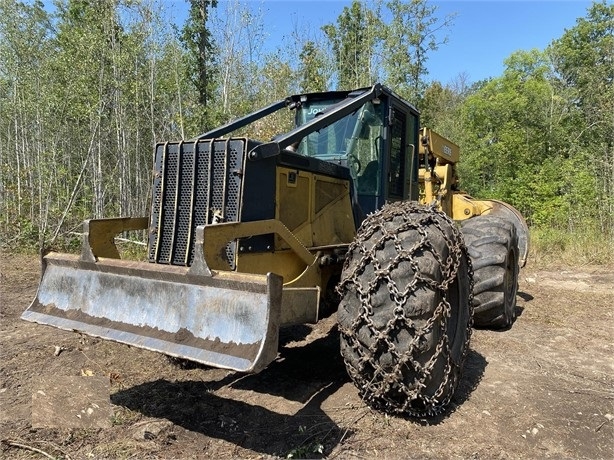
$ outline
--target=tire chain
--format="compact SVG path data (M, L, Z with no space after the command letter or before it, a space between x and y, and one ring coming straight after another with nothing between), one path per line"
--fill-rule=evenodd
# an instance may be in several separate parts
M471 261L467 254L462 235L455 224L448 216L432 207L425 207L413 202L400 202L390 204L366 218L349 248L348 253L361 255L353 273L347 273L350 259L346 260L343 274L337 290L342 297L348 290L356 290L362 304L362 310L349 328L339 325L340 332L348 344L360 358L357 369L344 358L348 373L359 389L364 400L373 407L388 413L401 414L416 418L437 416L444 412L452 397L468 350L473 322L472 300L473 284ZM448 288L455 280L463 256L469 273L469 324L461 358L458 362L454 361L446 332L451 314L451 307L445 294ZM408 298L418 287L418 281L430 285L433 289L442 293L442 299L425 325L419 329L405 314L404 306ZM393 310L394 315L381 330L372 322L373 309L371 298L381 283L387 285L396 305ZM440 282L422 277L417 269L417 263L413 255L417 250L428 248L438 259L444 279ZM435 327L439 327L441 338L432 357L423 365L418 360L421 339ZM445 376L436 391L431 397L422 393L441 353L446 355ZM391 276L391 270L407 260L414 268L415 278L404 291L400 291ZM442 234L450 251L446 261L433 249L425 228L430 225L436 227ZM392 332L402 328L416 332L407 350L399 350L390 338ZM397 255L384 267L378 262L375 252L377 248L383 248L387 240L394 241ZM421 236L421 241L411 248L404 248L398 238L398 234L414 228ZM396 363L392 369L385 369L372 357L383 351L392 354ZM364 290L358 276L369 263L374 265L374 277ZM370 334L375 340L368 348L368 354L358 339L358 332L363 326L367 327ZM410 387L404 380L403 369L407 367L417 376ZM388 395L391 390L406 397L402 403ZM385 225L399 215L404 222L399 226ZM378 233L382 234L375 243L368 248L364 243ZM373 369L373 378L367 379L368 372L363 372L368 365ZM409 213L421 215L419 219L408 219ZM451 239L444 226L453 228Z

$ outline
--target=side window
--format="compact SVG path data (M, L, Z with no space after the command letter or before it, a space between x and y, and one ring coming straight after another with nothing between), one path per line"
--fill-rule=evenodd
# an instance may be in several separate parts
M406 138L407 134L406 130L407 124L406 114L394 109L394 117L391 129L391 134L388 183L388 197L395 199L404 199L404 187L406 171L407 157L406 147L407 143Z
M378 196L380 189L381 165L382 160L380 154L382 138L382 128L384 123L382 115L382 108L380 104L375 104L368 102L362 108L358 117L358 121L353 135L349 142L348 155L348 163L357 183L358 194L365 195Z

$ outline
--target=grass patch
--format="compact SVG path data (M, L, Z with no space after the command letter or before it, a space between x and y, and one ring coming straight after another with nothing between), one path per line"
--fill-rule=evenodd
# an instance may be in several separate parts
M121 241L116 240L116 246L120 254L121 259L138 261L145 262L148 260L148 255L147 246L143 243L137 240Z
M541 266L565 265L567 266L598 265L614 267L614 235L605 235L588 226L571 232L566 229L552 228L532 228L530 232L530 248L528 265Z

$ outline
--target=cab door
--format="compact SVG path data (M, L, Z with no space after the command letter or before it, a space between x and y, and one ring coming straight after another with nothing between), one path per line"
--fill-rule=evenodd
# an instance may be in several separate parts
M389 133L387 147L386 175L385 179L386 187L385 193L386 201L397 201L411 199L417 199L418 193L418 147L419 116L417 111L411 107L393 100L390 106L388 119Z

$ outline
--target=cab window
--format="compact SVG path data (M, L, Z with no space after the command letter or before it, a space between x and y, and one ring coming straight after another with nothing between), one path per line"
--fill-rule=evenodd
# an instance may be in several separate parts
M298 146L297 152L303 155L315 157L328 161L336 161L349 167L352 177L356 181L359 194L376 195L380 189L382 129L383 125L382 103L369 101L355 112L333 123L317 132L312 133L302 139ZM304 104L301 108L298 120L299 124L304 124L339 101L317 101Z

